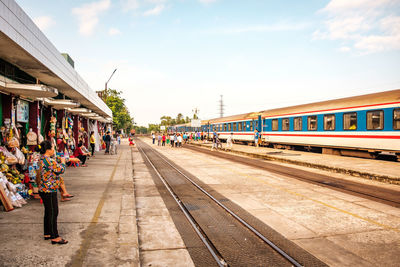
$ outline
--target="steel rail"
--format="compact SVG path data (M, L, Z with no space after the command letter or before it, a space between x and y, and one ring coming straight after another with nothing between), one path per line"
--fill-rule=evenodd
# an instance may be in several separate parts
M138 148L145 157L154 170L157 175L167 189L178 205L193 228L201 240L205 245L218 265L218 266L223 267L227 267L228 265L226 262L204 232L199 225L192 216L178 196L175 193L171 187L158 171L152 162L142 148L138 144Z
M217 204L252 232L263 241L266 243L277 252L296 267L301 267L303 266L272 242L253 227L224 205L189 177L182 172L170 163L164 156L159 153L158 154L160 158L161 158L169 165L179 173L183 176L197 188L206 195L210 198ZM149 148L153 150L155 149L151 148Z
M225 153L221 151L217 151L217 154L213 153L213 157L218 157L238 163L257 168L306 182L315 184L339 191L344 192L390 205L396 207L400 207L400 202L392 199L386 198L380 195L368 193L360 189L368 187L364 184L340 180L330 176L318 174L323 180L312 179L307 173L314 174L309 171L300 170L293 167L285 167L285 169L280 168L280 165L275 165L276 163L262 161L262 166L256 163L261 163L262 159L251 158L247 158L243 156L236 155ZM187 149L209 155L211 155L210 151L200 147L191 145L184 147ZM293 174L285 170L297 170L297 174ZM360 188L354 189L350 187L360 186ZM303 174L300 177L299 173Z

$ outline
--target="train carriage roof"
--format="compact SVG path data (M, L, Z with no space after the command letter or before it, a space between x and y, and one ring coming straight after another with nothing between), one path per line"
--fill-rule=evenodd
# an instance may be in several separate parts
M400 104L400 88L395 90L382 92L357 96L325 101L306 104L289 107L280 108L262 111L262 117L270 117L277 116L292 115L304 113L317 112L328 112L332 110L348 108L354 108L373 105L384 104L396 103L396 102Z
M260 114L261 116L261 112L250 112L252 113L247 113L236 115L224 117L212 119L210 120L209 121L210 124L221 123L233 121L245 120L248 119L248 120L257 119Z
M188 123L180 124L178 124L171 127L184 127L182 126L190 127L191 125L191 124L189 121Z

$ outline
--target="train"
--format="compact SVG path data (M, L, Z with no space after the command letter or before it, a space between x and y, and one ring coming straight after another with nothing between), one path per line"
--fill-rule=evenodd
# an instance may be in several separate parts
M245 143L253 143L256 129L261 137L261 145L276 148L305 150L339 155L374 158L381 154L395 155L400 161L400 89L332 100L281 108L272 109L201 121L201 127L191 127L190 123L172 126L167 129L174 132L193 132L197 131L204 132L208 138L212 138L214 134L218 134L219 138L225 140L232 133L234 140Z

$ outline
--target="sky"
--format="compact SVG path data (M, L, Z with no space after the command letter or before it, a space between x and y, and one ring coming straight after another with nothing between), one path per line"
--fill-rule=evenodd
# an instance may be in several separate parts
M17 0L17 2L39 27L60 52L67 52L75 62L75 68L93 90L102 90L113 70L117 69L109 84L109 88L120 90L137 125L146 126L150 123L160 123L160 117L166 115L174 117L179 113L192 117L193 111L197 107L201 119L219 118L219 99L223 95L225 116L382 91L400 88L400 0L310 0L306 1L290 0L95 0L88 1L78 0L61 1L43 0Z

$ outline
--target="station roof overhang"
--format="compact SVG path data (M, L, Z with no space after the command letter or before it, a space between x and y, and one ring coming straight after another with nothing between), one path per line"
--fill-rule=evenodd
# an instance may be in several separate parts
M86 107L107 118L112 117L111 111L97 95L97 94L86 86L82 86L87 90L77 90L53 72L46 66L12 40L0 30L0 57L10 63L16 66L25 72L46 84L47 85L23 84L5 84L5 87L0 87L4 91L18 95L24 95L30 97L54 97L56 91L60 92L69 98L80 103ZM88 92L89 89L92 92Z
M0 82L0 91L1 91L18 95L31 98L41 98L54 97L58 95L58 91L56 88L47 86L42 84L27 84L9 83L1 81Z
M80 106L80 103L73 100L62 99L58 99L44 98L43 100L44 104L51 106L56 109L66 109L78 107Z

